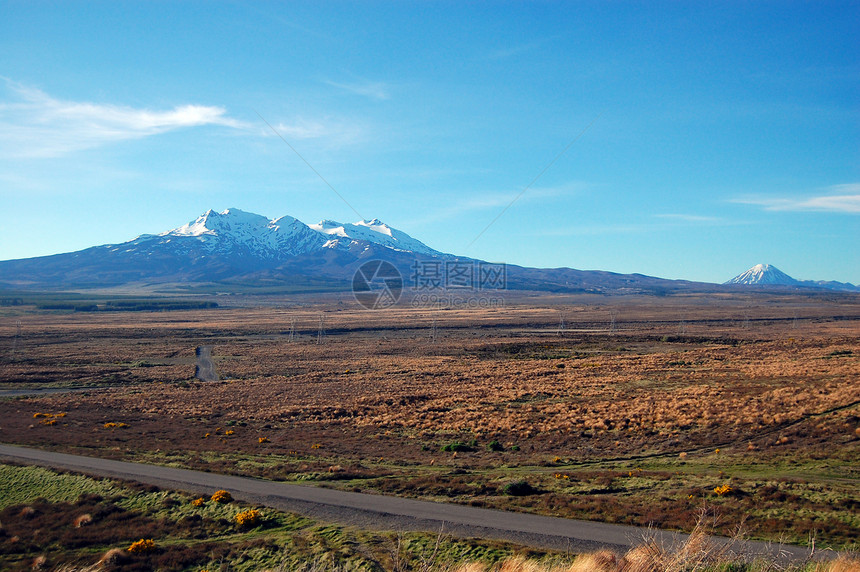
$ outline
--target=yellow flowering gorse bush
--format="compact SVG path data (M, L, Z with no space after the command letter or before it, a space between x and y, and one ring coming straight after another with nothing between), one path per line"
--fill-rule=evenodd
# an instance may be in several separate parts
M136 553L150 552L156 549L155 542L151 539L141 539L131 544L131 545L128 549L129 552Z
M262 521L261 513L255 509L250 509L239 513L234 517L236 522L240 525L246 527L253 527L258 525Z
M211 501L218 503L228 503L232 501L232 495L228 491L224 490L217 490L211 497Z
M714 493L719 496L723 496L731 493L733 490L731 486L727 484L716 487L713 489Z

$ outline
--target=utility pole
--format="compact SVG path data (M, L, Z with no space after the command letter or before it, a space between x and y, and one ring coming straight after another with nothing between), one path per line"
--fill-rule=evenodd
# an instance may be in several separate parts
M16 320L16 334L13 340L12 353L13 358L17 350L20 337L21 337L22 325L20 320Z

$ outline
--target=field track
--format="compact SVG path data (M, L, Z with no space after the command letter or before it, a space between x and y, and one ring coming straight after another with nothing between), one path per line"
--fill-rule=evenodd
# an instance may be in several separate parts
M0 459L75 471L93 475L132 480L169 489L210 493L221 488L230 491L235 498L285 511L300 513L313 518L366 528L400 531L413 530L440 532L460 537L474 537L498 539L535 547L574 552L582 552L605 548L623 552L649 537L667 545L683 542L688 536L678 533L652 530L635 527L500 511L473 507L343 491L181 469L65 454L0 444ZM759 555L795 561L809 557L809 550L802 547L746 541L735 543L732 548L749 556ZM729 542L721 538L714 538L714 542ZM817 557L827 557L829 553L818 553Z
M214 363L211 356L211 346L200 346L196 349L197 363L195 374L195 378L196 378L202 381L218 381L219 379Z

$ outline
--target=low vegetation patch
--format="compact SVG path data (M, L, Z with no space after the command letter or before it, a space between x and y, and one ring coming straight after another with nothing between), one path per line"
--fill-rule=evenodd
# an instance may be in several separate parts
M503 494L511 496L528 496L538 494L540 491L526 481L524 480L518 480L504 485L501 490L502 490Z
M205 502L205 498L126 482L93 478L35 468L0 464L0 477L24 484L12 500L6 486L0 489L6 504L0 514L0 570L29 570L37 560L44 569L128 571L165 570L314 570L362 570L377 571L418 569L426 563L442 566L455 562L496 563L513 554L517 548L506 543L461 541L444 536L418 533L398 534L360 531L349 527L321 524L307 518L259 507L244 507L237 513L235 504ZM86 492L69 501L76 488Z
M118 571L176 570L181 571L217 570L339 572L350 570L452 572L656 572L694 570L704 572L853 572L859 561L846 554L826 563L807 562L790 565L775 559L750 559L735 547L711 542L700 520L688 542L669 546L648 540L624 554L607 551L576 555L536 551L491 541L456 540L442 534L366 532L343 526L321 524L303 517L260 508L245 507L238 513L228 504L190 502L194 496L131 483L0 464L3 477L47 476L26 488L27 502L6 505L0 513L0 570L28 570L34 567L59 570ZM70 495L74 486L90 491L100 490L110 496L87 492L72 502L56 500ZM60 487L45 486L56 478Z
M173 312L83 312L34 310L32 292L3 293L16 304L0 308L9 319L0 328L0 387L5 389L87 387L89 391L0 400L2 441L60 451L241 475L566 517L691 531L703 505L722 515L715 530L729 535L734 523L743 522L751 537L844 549L857 546L860 527L860 376L860 307L855 296L724 296L689 294L660 297L528 297L501 309L435 309L433 315L399 307L372 314L351 310L348 301L263 307L218 308ZM231 534L269 534L271 523L244 530L233 518L247 506L214 502L206 495L195 507L190 496L167 512L224 521ZM156 491L137 494L92 491L125 510L169 518ZM194 381L195 346L211 344L222 382ZM111 300L131 303L145 299L44 293L41 302L106 306ZM535 489L529 494L505 494L505 486L522 480ZM29 503L17 485L0 490L14 504ZM154 558L172 548L156 535ZM76 503L81 490L72 492L50 503ZM141 536L110 547L123 551ZM618 312L617 331L609 329L614 310ZM261 554L270 549L259 545L248 551Z
M457 441L443 445L440 449L444 452L465 452L474 451L477 446L477 440L472 440L468 442L463 442Z

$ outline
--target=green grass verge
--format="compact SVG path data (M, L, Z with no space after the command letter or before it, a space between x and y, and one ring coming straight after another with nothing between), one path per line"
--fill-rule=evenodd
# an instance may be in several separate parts
M356 461L323 454L279 455L223 453L217 452L131 453L128 459L287 481L312 483L344 490L363 491L590 520L691 531L704 509L715 516L719 533L731 536L740 523L749 538L807 545L814 540L819 547L855 551L860 543L860 470L854 462L856 446L820 453L708 452L680 458L673 455L634 461L625 460L579 463L574 459L547 459L538 464L469 466L467 452L451 464L421 465L382 461ZM506 495L505 487L515 481L525 481L535 490L530 495ZM329 467L343 467L339 472L329 472Z
M466 561L493 564L523 550L507 543L457 540L448 537L422 533L397 533L374 532L318 522L303 516L260 507L261 525L246 530L237 524L234 516L249 507L238 502L217 503L207 499L197 507L193 495L108 479L100 479L37 467L0 464L0 546L0 569L27 569L37 558L46 557L45 566L90 566L117 548L116 561L103 564L105 570L162 569L179 570L228 569L232 571L298 570L312 562L320 570L384 571L414 566L426 561L441 565ZM133 555L126 550L139 538L153 538L155 550ZM526 551L546 562L560 561L560 554ZM78 525L84 514L88 520L82 525Z

